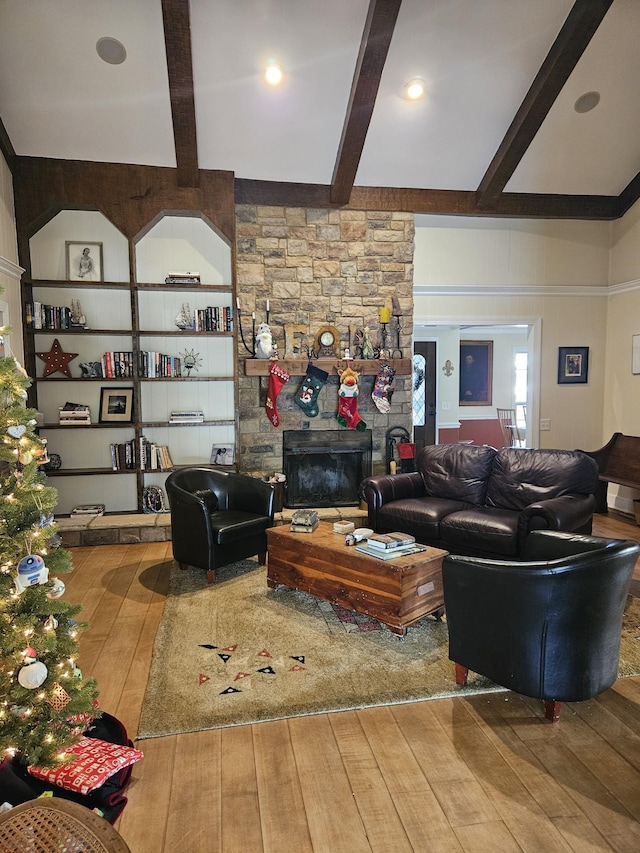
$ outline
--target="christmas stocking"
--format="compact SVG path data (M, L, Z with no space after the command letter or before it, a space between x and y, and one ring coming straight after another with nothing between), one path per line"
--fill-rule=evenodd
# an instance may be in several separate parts
M328 377L327 372L309 363L307 369L306 375L294 399L296 404L310 417L316 417L319 413L319 409L317 403L318 396Z
M270 375L269 386L266 399L265 408L267 416L274 426L278 426L280 422L279 414L276 405L277 398L284 385L289 380L290 375L274 361L271 365L270 370Z
M366 422L359 416L357 399L359 394L358 381L358 374L350 368L346 368L340 376L340 384L338 396L338 412L336 419L340 425L360 432L366 430Z
M390 411L392 394L394 389L392 385L395 375L395 371L391 366L386 363L382 363L375 381L372 396L373 401L379 412L385 414Z

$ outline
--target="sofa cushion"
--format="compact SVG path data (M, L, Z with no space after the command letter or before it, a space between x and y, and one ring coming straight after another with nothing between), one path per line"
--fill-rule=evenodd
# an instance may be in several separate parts
M271 520L268 516L264 516L237 510L226 510L211 512L211 528L215 542L219 545L226 545L242 539L247 539L264 534L267 528L271 526Z
M471 553L480 555L484 553L498 555L513 556L517 554L517 537L519 513L514 511L488 507L464 509L453 513L444 518L440 524L441 547L454 553Z
M440 538L440 521L450 514L469 507L465 502L433 497L427 498L414 498L399 499L383 505L378 512L378 532L389 532L396 531L412 533L418 542L428 542Z
M417 469L421 474L427 494L457 501L464 501L481 507L485 502L487 483L491 473L496 450L488 446L475 446L460 444L443 444L424 447L417 458Z
M593 460L581 452L555 449L522 449L506 448L497 452L487 487L486 502L488 506L520 511L533 503L564 495L584 495L593 494L597 481L597 466L592 466Z

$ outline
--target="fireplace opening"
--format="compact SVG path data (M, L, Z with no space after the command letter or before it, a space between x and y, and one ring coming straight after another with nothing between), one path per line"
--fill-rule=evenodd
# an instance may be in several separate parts
M360 433L335 430L290 430L283 433L283 471L286 477L286 493L285 504L288 508L348 506L359 504L358 486L362 480L372 474L372 434L370 429Z

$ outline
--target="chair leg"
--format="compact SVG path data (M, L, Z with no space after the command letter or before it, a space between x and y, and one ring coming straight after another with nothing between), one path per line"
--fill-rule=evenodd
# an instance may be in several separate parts
M455 663L455 676L456 684L465 686L467 684L468 676L468 668L460 664Z
M558 701L552 700L544 700L545 710L545 717L553 723L559 719L562 705L562 703Z
M183 562L179 562L178 564L180 569L184 571L185 570L188 568L188 564L187 564Z
M265 551L266 552L262 552L257 555L258 559L260 565L265 565L267 561L267 552Z
M211 570L207 570L207 581L210 585L211 584L215 582L215 571L210 569Z

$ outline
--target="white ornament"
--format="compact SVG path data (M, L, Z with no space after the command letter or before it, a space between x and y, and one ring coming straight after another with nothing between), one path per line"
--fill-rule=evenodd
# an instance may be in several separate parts
M22 437L26 432L26 426L22 425L13 425L8 427L7 431L11 437L18 439Z
M17 591L20 595L27 587L34 585L47 583L48 579L48 570L41 556L35 555L28 555L20 560L17 567L18 571L15 582Z
M58 599L64 594L65 590L65 585L63 581L58 578L52 578L53 584L51 590L47 593L47 597L51 600Z
M18 681L21 686L27 689L35 689L41 686L47 678L48 670L44 663L37 661L36 662L23 666L18 673Z

